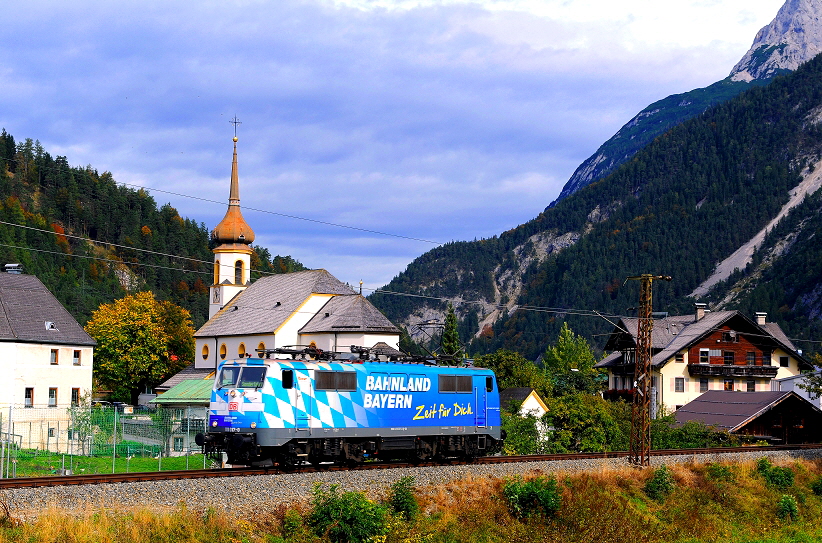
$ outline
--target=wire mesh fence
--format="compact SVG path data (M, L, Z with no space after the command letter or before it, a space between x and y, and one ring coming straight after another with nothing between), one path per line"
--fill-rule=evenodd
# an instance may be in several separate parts
M6 406L0 407L0 478L57 474L101 473L179 469L199 469L210 466L195 443L195 435L204 431L207 418L207 407L190 407L149 409L98 405L63 408Z

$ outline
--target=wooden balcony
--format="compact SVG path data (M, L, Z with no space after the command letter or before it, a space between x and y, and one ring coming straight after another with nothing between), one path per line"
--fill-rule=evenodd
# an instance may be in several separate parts
M738 377L771 378L776 377L779 368L775 366L732 365L706 364L689 364L688 367L689 374L693 377Z

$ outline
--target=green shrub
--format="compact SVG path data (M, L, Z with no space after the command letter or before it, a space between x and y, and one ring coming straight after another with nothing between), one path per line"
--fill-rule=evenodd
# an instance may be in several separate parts
M705 474L707 479L711 480L732 482L736 479L734 473L729 466L711 463L706 465L706 470Z
M505 483L502 490L503 495L512 514L519 518L535 516L551 517L559 510L561 503L561 496L557 486L557 482L555 478L538 477L527 482L520 479L509 480Z
M777 501L777 515L780 519L787 520L798 520L798 507L796 499L790 495L784 495Z
M646 483L644 487L644 491L648 497L654 500L662 502L674 489L676 485L675 480L671 471L667 466L663 465L655 470L652 476Z
M768 458L764 457L757 460L757 470L765 479L768 484L780 489L785 489L794 485L794 473L791 468L785 467L774 466Z
M387 518L387 508L369 500L360 492L338 492L339 485L331 485L328 491L324 491L319 483L314 486L312 493L312 510L308 518L308 524L318 537L327 537L332 543L364 543L376 537L385 533Z
M822 477L820 477L810 483L810 487L814 494L818 495L822 495Z
M300 539L300 536L306 532L302 517L298 511L294 509L288 509L285 514L282 523L282 535L285 540L295 540Z
M764 476L768 471L773 468L773 465L769 458L765 457L762 457L757 460L756 464L756 468L758 472Z
M419 507L414 495L414 478L410 476L405 476L393 484L387 500L387 504L395 514L399 515L410 521L416 517L419 511Z

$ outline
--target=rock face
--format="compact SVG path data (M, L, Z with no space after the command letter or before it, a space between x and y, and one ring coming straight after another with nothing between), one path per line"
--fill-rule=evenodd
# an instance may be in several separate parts
M755 79L766 79L787 71L795 70L799 65L822 52L822 0L787 0L773 21L758 32L751 48L731 72L730 77L735 81L751 81Z

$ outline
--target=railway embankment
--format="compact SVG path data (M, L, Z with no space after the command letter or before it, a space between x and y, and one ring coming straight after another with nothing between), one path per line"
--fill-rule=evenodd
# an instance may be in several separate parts
M6 505L11 514L31 517L50 508L70 511L150 509L156 510L171 509L184 504L188 509L199 510L214 509L242 516L252 510L264 510L308 502L315 484L338 485L344 491L363 491L369 498L380 499L390 486L403 477L412 476L420 492L434 492L453 483L469 480L506 478L536 474L556 475L618 471L631 473L633 469L624 456L608 458L577 458L569 454L566 459L511 462L507 463L478 463L383 469L277 473L262 475L60 486L7 489L0 490L0 502ZM684 464L731 463L744 463L767 457L777 464L789 463L801 459L822 461L822 449L770 450L751 448L741 452L691 452L650 457L652 466Z

